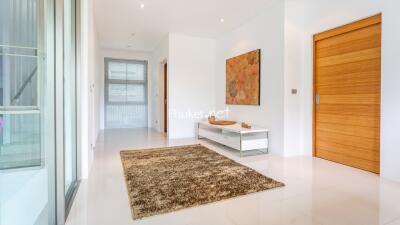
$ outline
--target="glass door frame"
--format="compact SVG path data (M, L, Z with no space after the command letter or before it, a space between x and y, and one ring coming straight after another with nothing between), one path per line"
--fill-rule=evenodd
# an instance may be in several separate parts
M64 8L65 0L37 0L39 11L41 16L38 29L38 34L42 35L45 40L42 47L46 52L39 52L40 60L44 64L38 63L38 76L43 73L46 77L38 78L38 101L37 106L25 107L11 107L7 113L12 113L13 110L24 110L28 112L31 110L39 110L45 102L47 107L43 107L40 112L40 130L42 146L41 153L45 159L48 179L47 181L48 189L47 193L48 197L47 201L48 205L47 221L48 225L61 225L65 224L68 213L79 184L81 169L81 126L77 126L75 135L77 139L75 156L76 160L76 167L74 171L76 182L74 190L66 195L65 184L65 150L64 145L65 141L64 130L64 36ZM75 74L76 78L75 85L76 89L75 92L80 92L82 76L80 75L81 45L81 7L81 0L75 0L75 6ZM76 122L80 121L81 106L74 110L77 117ZM24 170L23 168L16 168L7 172L17 172ZM42 169L43 164L32 169ZM42 96L43 92L47 94Z
M55 55L56 50L55 45L55 0L37 0L37 14L38 18L37 31L38 45L36 49L37 65L37 69L36 73L37 79L37 104L30 106L20 106L2 107L2 114L23 114L38 113L40 118L39 120L41 161L40 165L35 165L31 166L11 168L0 172L5 174L12 173L19 173L32 170L46 170L47 182L42 184L47 187L47 211L46 215L48 224L53 225L58 224L56 214L57 207L56 194L57 193L56 186L57 177L56 174L56 164L55 159L56 155L55 134L55 80L56 76L55 71ZM12 46L19 48L21 46Z
M77 0L64 0L67 4L71 3L72 5L69 6L71 11L71 17L69 22L72 28L70 33L64 31L64 45L67 44L65 40L69 35L73 34L72 41L72 45L74 48L72 52L73 58L72 64L73 67L69 68L72 73L70 75L74 75L73 80L71 76L65 77L64 75L64 89L64 94L63 99L65 104L64 105L63 118L64 116L64 128L67 132L72 130L71 140L67 140L67 137L64 132L64 172L67 171L67 166L72 166L68 169L72 169L71 179L72 183L68 187L66 186L65 194L66 202L66 214L68 215L69 210L71 206L79 184L78 180L77 159L77 151L78 147L77 138L78 133L77 132L78 129L77 124L77 71L77 55L78 51L76 43L77 39L76 26L77 12L76 8ZM70 118L74 124L68 131L67 123L68 123L67 119L66 104L68 105L67 99L67 95L72 94L65 89L67 81L69 85L73 87L73 95L72 102L73 106L68 106L73 108L71 112L75 115ZM65 149L68 141L71 141L71 148L72 152L68 152L68 149ZM72 165L67 165L67 155L72 156L71 161ZM65 57L64 60L64 69L68 66L72 66L70 65L65 65ZM67 176L65 172L64 175L64 181L66 181ZM67 25L66 21L64 21L64 27ZM64 48L68 48L71 46L64 46ZM68 15L63 19L68 19ZM65 69L63 74L65 75ZM69 81L66 79L70 79Z
M76 126L76 134L77 138L76 151L76 164L75 175L76 177L75 188L66 195L65 184L65 147L64 143L65 139L64 130L65 126L64 121L64 4L65 4L64 0L53 0L55 3L55 59L55 128L56 150L55 158L56 164L56 173L55 177L56 183L56 191L55 195L56 199L56 224L61 225L65 224L69 211L79 186L81 166L81 151L79 138L81 134L80 130L80 126ZM81 43L80 37L81 33L81 19L80 15L81 11L81 0L75 0L75 50L75 73L77 78L75 83L76 87L76 92L79 92L80 82L80 77ZM80 113L80 106L74 110L77 116L76 122L79 124Z

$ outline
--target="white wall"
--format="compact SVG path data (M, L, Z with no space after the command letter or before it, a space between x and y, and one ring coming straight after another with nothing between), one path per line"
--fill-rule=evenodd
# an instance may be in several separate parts
M98 104L95 100L95 93L97 92L94 85L98 68L99 51L97 35L94 17L94 0L81 0L81 10L80 14L81 20L80 26L81 30L80 36L78 39L80 47L79 58L80 58L77 82L78 126L78 143L80 150L80 174L80 178L84 179L88 178L93 159L94 152L93 152L99 129L99 125L97 122L98 115L95 109L95 105Z
M304 23L304 19L291 20L292 17L300 18L304 18L304 5L296 1L285 1L285 5L284 52L284 113L284 156L303 155L304 153L302 146L303 136L301 118L302 118L301 105L301 94L303 91L300 84L305 66L305 61L303 57L304 53L304 49L303 48L305 39L303 37ZM292 89L296 89L298 94L291 94Z
M100 130L105 128L104 119L104 105L105 71L105 66L104 62L105 58L119 59L132 60L140 60L148 62L148 111L148 121L149 127L151 124L151 115L152 115L151 111L152 107L151 94L151 88L152 84L151 80L152 68L152 58L150 52L132 51L128 50L112 49L100 49L99 66L99 73L97 74L97 78L96 85L98 90L98 94L96 96L96 100L100 103L96 107L96 111L100 112L99 113L99 119Z
M298 134L304 142L299 144L302 148L303 153L311 156L312 148L312 38L313 34L317 33L382 12L383 13L382 50L382 92L381 147L381 176L400 181L400 151L398 151L400 144L400 139L396 128L400 125L400 105L397 103L400 96L400 64L398 63L400 58L400 33L399 29L400 25L400 16L397 11L400 7L400 2L395 0L383 0L379 1L373 0L337 0L333 1L327 0L286 0L287 13L285 16L287 25L293 24L294 25L303 24L303 31L287 32L285 37L287 48L285 54L290 55L291 59L287 58L285 66L286 72L288 73L286 83L290 83L300 89L299 97L300 103L292 102L287 106L295 110L292 112L286 112L293 114L300 112L301 129L299 130ZM294 10L290 11L291 7L304 8L303 13ZM301 44L302 50L292 46ZM298 71L299 75L294 76L293 72L288 71ZM305 66L302 69L300 65Z
M80 30L81 32L77 42L78 46L78 59L77 59L79 68L77 80L77 96L80 96L77 99L77 108L78 134L77 138L80 155L78 155L78 159L80 159L80 170L78 175L82 179L87 178L89 173L89 152L88 148L89 144L89 140L88 123L84 122L88 120L89 113L88 100L88 91L89 87L88 76L88 72L89 68L88 63L89 41L89 0L81 0L80 25Z
M381 172L382 176L400 182L400 136L397 128L400 127L400 106L399 102L400 96L400 43L400 13L399 15L400 3L398 0L386 0L383 9L383 35L382 58L382 98L381 108L382 112L381 127Z
M152 52L152 67L151 80L152 84L151 91L151 102L152 107L151 114L151 127L160 132L164 131L163 130L164 119L163 114L163 85L163 64L168 62L169 50L169 36L170 35L166 36Z
M99 112L96 107L100 104L99 103L97 96L99 93L99 87L95 85L98 79L100 72L100 62L99 64L100 56L100 51L99 47L98 36L95 22L94 17L94 0L90 0L89 17L89 22L90 26L89 33L89 40L88 44L89 48L88 55L88 61L89 69L88 67L89 99L89 128L89 143L90 155L90 162L92 161L93 155L93 151L96 143L100 128L99 119Z
M261 106L228 106L230 110L230 118L241 122L243 121L269 128L271 131L270 138L271 142L270 147L270 151L278 154L284 154L283 149L284 115L284 69L284 6L283 2L278 2L266 9L264 13L226 35L218 39L217 44L217 60L216 93L217 109L225 109L226 74L225 67L226 59L257 49L261 49Z
M195 137L196 123L200 118L196 118L197 115L206 114L215 109L215 89L216 41L212 39L195 37L178 34L169 34L168 81L168 102L169 116L168 135L170 139L179 138ZM193 116L186 116L191 112Z

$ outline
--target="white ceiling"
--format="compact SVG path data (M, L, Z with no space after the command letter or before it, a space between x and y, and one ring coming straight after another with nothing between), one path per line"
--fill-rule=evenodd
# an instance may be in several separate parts
M95 21L101 47L106 48L127 49L143 51L152 51L165 36L170 32L174 32L205 37L215 38L239 26L255 16L263 12L270 3L277 0L94 0ZM224 18L224 23L219 22L221 18ZM146 5L143 9L139 6L142 4ZM136 34L132 37L132 33Z

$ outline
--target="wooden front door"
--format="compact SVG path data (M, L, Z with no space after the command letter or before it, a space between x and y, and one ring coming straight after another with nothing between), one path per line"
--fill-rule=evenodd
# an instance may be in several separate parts
M381 14L321 33L314 36L314 154L317 157L376 173L380 173L380 112L381 90Z

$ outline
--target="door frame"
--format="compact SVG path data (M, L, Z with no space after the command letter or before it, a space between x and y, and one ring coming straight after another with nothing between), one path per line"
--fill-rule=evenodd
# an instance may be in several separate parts
M163 65L163 86L164 89L163 94L163 107L164 107L163 112L164 116L163 114L164 123L163 124L164 128L163 130L166 135L168 132L168 64L166 61Z
M335 36L350 32L363 28L373 25L382 23L382 13L381 13L359 20L322 32L313 35L313 93L313 107L312 112L313 110L312 127L312 153L313 157L316 157L316 140L317 142L316 133L316 76L316 43L321 40L329 38Z
M54 65L54 113L55 123L54 125L55 131L54 135L55 139L55 148L54 157L55 175L53 179L55 180L55 216L54 221L57 225L61 225L65 224L67 218L71 207L80 184L82 168L81 156L82 150L82 127L80 123L82 120L84 108L81 107L82 99L76 96L83 93L84 89L83 85L85 81L85 76L79 76L82 72L82 66L81 62L83 58L82 39L81 40L82 31L81 0L75 0L75 38L75 77L75 112L76 116L75 120L76 124L75 130L76 140L76 151L73 160L76 160L76 167L74 172L75 180L72 188L66 197L65 188L65 141L64 130L65 126L64 119L64 43L64 18L64 9L65 0L46 0L53 11L52 15L54 18L53 26L54 32L54 47L53 51Z

